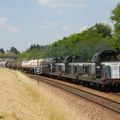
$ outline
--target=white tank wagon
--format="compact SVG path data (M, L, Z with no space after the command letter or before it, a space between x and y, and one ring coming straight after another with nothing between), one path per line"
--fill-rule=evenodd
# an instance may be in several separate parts
M37 59L33 60L28 60L22 61L21 65L22 69L30 73L34 73L34 69L37 67L40 67L42 64L43 59Z
M0 67L6 67L6 65L8 61L2 61L4 62L0 62Z

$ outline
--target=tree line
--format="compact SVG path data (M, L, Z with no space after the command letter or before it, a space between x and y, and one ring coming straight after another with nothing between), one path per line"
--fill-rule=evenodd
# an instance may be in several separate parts
M11 48L11 49L6 51L5 53L5 50L2 48L0 48L0 56L5 56L9 56L9 54L7 55L7 53L12 52L17 55L17 54L21 54L20 53L17 49L18 48L12 47Z

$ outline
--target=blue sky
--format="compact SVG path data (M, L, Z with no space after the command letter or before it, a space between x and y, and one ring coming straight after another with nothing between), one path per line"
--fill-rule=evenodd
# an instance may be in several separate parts
M112 25L112 23L109 19L110 15L111 17L111 12L116 6L118 2L119 4L119 0L0 0L0 48L4 48L4 50L8 50L13 46L17 48L18 50L22 52L29 48L31 44L47 45L52 44L52 43L70 35L74 33L78 33L92 26L96 23L107 23L111 25Z

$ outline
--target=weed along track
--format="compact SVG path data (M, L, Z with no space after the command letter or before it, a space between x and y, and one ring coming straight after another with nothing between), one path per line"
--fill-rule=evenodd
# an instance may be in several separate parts
M62 81L63 82L54 79L43 77L35 75L27 75L31 78L36 79L39 84L39 81L41 81L54 86L62 89L78 96L91 101L102 106L111 110L115 112L120 113L120 101L116 101L111 99L109 99L105 97L98 95L92 93L78 88L73 86L73 85L68 83L67 85L67 83ZM97 92L99 92L98 90Z

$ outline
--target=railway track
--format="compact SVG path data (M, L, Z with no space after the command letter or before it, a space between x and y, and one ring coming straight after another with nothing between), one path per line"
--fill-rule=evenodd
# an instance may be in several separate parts
M56 80L51 80L48 78L35 75L30 75L32 74L28 75L29 77L35 79L39 82L40 81L47 83L54 86L65 90L71 93L86 99L91 101L102 106L107 108L115 112L120 113L120 101L117 101L111 100L107 98L91 93L84 90L79 89L71 86L69 85L64 84L60 82L54 81Z
M120 96L120 93L116 93L116 95Z

